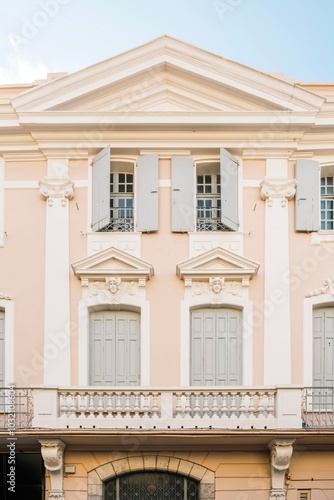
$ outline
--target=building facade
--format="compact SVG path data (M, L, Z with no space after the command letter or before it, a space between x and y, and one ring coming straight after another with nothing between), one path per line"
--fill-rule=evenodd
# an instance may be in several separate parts
M46 81L0 87L0 445L2 498L11 498L12 488L25 498L108 499L265 500L269 499L306 500L334 499L334 206L334 84L305 84L254 70L166 36L73 74L51 74Z

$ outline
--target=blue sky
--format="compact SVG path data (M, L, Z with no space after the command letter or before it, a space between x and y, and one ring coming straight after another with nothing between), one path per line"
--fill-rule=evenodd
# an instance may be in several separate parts
M45 78L47 73L61 71L74 72L166 34L264 72L278 72L301 82L334 82L334 0L12 0L7 2L2 0L0 4L0 84L16 82L30 82L40 78Z

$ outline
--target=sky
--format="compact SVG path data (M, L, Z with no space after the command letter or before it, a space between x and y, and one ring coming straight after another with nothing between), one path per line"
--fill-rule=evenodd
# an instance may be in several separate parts
M0 0L0 84L15 83L27 83L46 78L48 72L74 72L141 45L166 34L226 58L264 72L284 73L286 77L302 82L334 82L334 0L9 0Z

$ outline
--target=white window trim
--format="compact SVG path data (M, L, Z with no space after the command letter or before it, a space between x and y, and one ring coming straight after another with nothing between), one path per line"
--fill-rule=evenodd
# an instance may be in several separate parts
M304 320L303 337L303 385L307 387L312 387L313 383L313 313L315 308L322 307L333 307L334 304L332 295L328 294L321 294L321 295L305 298L304 301L303 322Z
M0 310L4 311L5 319L5 386L10 384L15 383L14 376L14 303L12 300L0 299Z
M101 302L97 302L95 298L86 296L79 302L78 315L78 323L79 327L78 336L78 384L85 387L89 385L89 338L90 312L98 310L109 310L111 305ZM144 300L140 297L132 297L130 301L117 304L117 310L136 310L140 315L140 386L150 386L150 305L148 301Z
M4 247L5 233L5 221L4 217L5 213L5 191L4 187L5 183L5 160L2 158L0 158L0 247Z

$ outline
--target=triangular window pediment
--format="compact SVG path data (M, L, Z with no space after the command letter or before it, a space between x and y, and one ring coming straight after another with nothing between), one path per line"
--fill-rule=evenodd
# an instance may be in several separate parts
M184 280L201 280L206 281L214 277L224 278L230 280L248 280L258 273L259 264L225 249L219 247L211 250L200 255L182 262L177 265L177 274Z
M82 280L97 281L115 277L127 280L145 280L150 279L154 272L152 265L144 261L114 247L109 248L94 254L72 264L73 273Z

